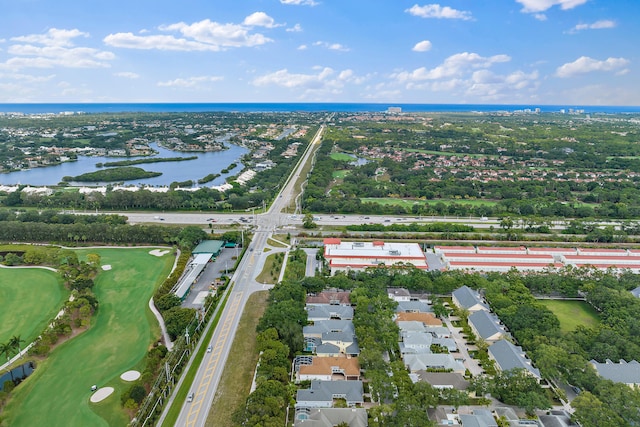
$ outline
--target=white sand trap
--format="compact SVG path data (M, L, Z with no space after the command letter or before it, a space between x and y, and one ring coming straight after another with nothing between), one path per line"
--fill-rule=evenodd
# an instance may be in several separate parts
M114 388L112 387L104 387L99 389L91 396L90 401L93 403L97 403L105 399L114 392Z
M112 268L112 266L110 265L103 265L101 268L106 271L109 270L113 269Z
M130 370L121 374L120 378L125 381L135 381L140 378L141 375L139 371L134 370Z
M164 250L154 249L149 252L149 254L159 257L160 257L170 252L170 250Z

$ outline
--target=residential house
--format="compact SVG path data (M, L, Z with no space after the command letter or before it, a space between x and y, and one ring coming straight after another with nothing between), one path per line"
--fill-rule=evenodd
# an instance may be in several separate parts
M353 307L340 305L319 304L317 305L307 305L306 308L308 315L308 321L315 322L323 320L329 320L333 319L340 320L352 320L354 312Z
M456 306L469 312L475 312L481 310L490 311L489 307L478 292L466 286L461 287L452 292L452 301Z
M296 419L294 423L294 427L333 427L346 424L350 427L368 427L368 418L366 409L362 408L318 408L314 409L302 408L296 411Z
M393 300L398 302L403 301L410 301L411 299L411 295L409 291L407 289L403 288L387 288L387 294L389 298Z
M405 365L411 373L415 373L419 371L425 371L434 370L445 371L464 374L465 368L462 362L457 360L450 354L441 354L422 353L418 354L406 354L403 360Z
M328 408L333 407L334 399L345 399L347 407L353 407L364 404L364 391L362 381L327 381L313 380L309 389L298 390L296 396L296 408Z
M350 297L350 291L339 291L334 289L332 290L326 290L316 295L307 296L306 303L308 305L324 304L333 305L340 305L351 306Z
M411 375L412 380L426 382L430 384L435 388L440 389L449 389L466 390L470 385L469 381L465 380L462 374L458 373L428 372L421 370Z
M462 426L463 427L499 427L495 419L490 411L485 409L474 409L472 414L460 414L459 416Z
M429 326L442 326L442 321L436 317L433 313L415 312L397 312L394 319L396 322L403 321L417 321Z
M525 353L521 347L517 346L506 340L499 340L489 346L488 351L489 357L496 362L496 366L499 370L504 371L515 369L523 369L539 381L541 380L540 371L532 366L531 360L527 358Z
M615 363L608 359L603 364L592 359L590 362L596 370L599 376L612 381L625 384L632 387L636 387L640 386L640 363L635 360L628 362L621 359L619 363Z
M431 306L424 302L411 300L412 301L399 301L395 309L396 313L427 313L432 312Z
M499 319L492 313L483 310L479 310L468 316L468 323L476 337L488 342L494 342L503 338L507 335L505 328L500 323Z
M311 365L300 365L298 375L298 381L313 380L322 380L326 381L337 380L360 380L360 365L357 357L313 357Z

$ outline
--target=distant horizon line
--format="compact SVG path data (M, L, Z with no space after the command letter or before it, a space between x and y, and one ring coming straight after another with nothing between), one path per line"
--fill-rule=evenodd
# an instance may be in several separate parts
M222 104L226 105L237 104L259 104L263 105L276 104L310 104L323 105L321 104L340 105L431 105L435 106L442 105L469 106L534 106L536 105L550 107L556 106L593 107L629 107L640 108L640 104L576 104L564 103L560 104L552 103L547 104L543 103L445 103L439 103L429 102L425 103L417 102L359 102L337 101L262 101L200 101L196 102L182 101L111 101L107 102L91 101L46 102L37 102L0 102L0 105L55 105L86 104L90 105L99 104L107 105L122 104L172 104L201 105Z

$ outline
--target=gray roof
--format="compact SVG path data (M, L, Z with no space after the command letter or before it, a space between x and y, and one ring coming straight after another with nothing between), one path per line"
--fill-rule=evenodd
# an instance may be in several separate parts
M336 319L345 320L349 320L353 319L354 310L352 306L332 305L325 304L323 305L307 305L306 308L308 315L308 320L312 321Z
M478 292L466 286L461 287L452 292L452 294L464 309L467 309L479 304L483 307L488 310L489 308L485 302L482 299L478 293Z
M498 427L497 423L492 415L474 415L460 414L459 416L463 427Z
M433 342L433 335L419 332L402 332L402 342L399 343L400 350L402 354L411 353L413 354L418 353L431 353L430 347Z
M590 362L595 368L599 375L604 378L616 382L627 384L640 384L640 363L635 360L628 362L620 359L620 363L615 363L608 359L603 364L592 359Z
M324 355L325 356L336 356L340 354L340 348L337 346L332 344L326 343L324 344L320 344L316 346L315 350L315 354L319 355L320 356Z
M364 393L362 381L332 381L312 380L311 385L309 389L298 390L296 397L297 402L296 407L304 407L304 402L316 402L327 403L332 406L334 396L345 398L347 404L351 404L362 403L364 399L363 396Z
M503 335L507 333L499 323L499 319L494 314L481 310L468 315L468 321L478 333L482 339L486 340L489 339L498 333Z
M397 312L420 312L425 313L432 312L432 308L427 304L423 302L417 301L399 301L395 310Z
M633 296L638 297L640 297L640 286L630 291L631 292Z
M324 333L329 332L349 332L353 335L355 333L353 323L349 320L336 320L333 319L329 320L323 320L317 321L312 325L305 326L303 329L303 335L306 336L313 335L320 336Z
M460 362L455 360L453 356L448 354L419 353L421 354L406 354L404 357L404 362L411 372L416 372L422 370L428 370L429 368L442 369L450 369L454 371L463 372L465 371L464 365Z
M397 324L399 328L402 332L426 332L426 327L423 322L415 321L398 321Z
M428 383L435 387L443 387L450 386L459 390L466 390L469 386L469 381L465 380L462 374L456 373L444 373L436 372L418 371L417 373L420 380Z
M496 362L500 370L505 371L513 369L525 369L535 377L539 379L540 377L540 371L532 366L530 360L525 358L523 349L519 346L517 346L506 340L499 340L487 348L490 354Z
M568 417L564 417L556 415L539 415L539 419L544 427L567 427L575 424L570 424L570 421Z
M409 291L405 288L387 288L387 293L391 298L396 297L405 297L409 298L411 295Z
M293 427L333 427L345 422L351 427L368 427L368 419L366 409L360 408L316 408L318 409L300 410L296 413L296 420ZM302 416L306 419L297 419Z

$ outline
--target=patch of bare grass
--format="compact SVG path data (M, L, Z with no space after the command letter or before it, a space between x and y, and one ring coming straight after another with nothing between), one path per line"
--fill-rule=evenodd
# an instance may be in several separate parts
M233 413L244 404L249 393L258 357L256 349L256 327L267 306L268 291L260 291L251 295L242 316L232 345L233 353L232 358L228 359L225 369L207 419L206 426L233 426L232 417Z

